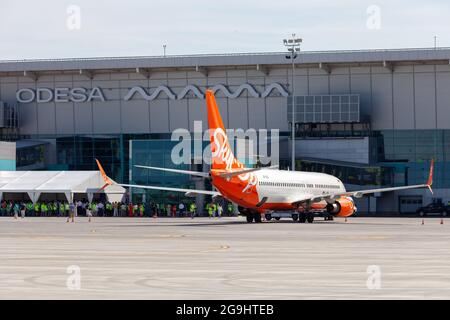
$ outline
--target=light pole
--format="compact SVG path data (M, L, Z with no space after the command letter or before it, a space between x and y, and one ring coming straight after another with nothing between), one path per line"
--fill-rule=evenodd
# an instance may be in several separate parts
M292 164L291 162L292 171L295 171L295 111L295 86L294 81L295 77L295 60L297 56L300 51L300 45L302 42L302 38L296 38L295 32L290 39L284 39L283 42L289 53L286 57L287 59L291 59L292 65L292 87L291 91L292 103L291 102L292 108L292 115L291 134L292 138L291 157Z
M163 47L163 56L166 57L166 44L164 44Z

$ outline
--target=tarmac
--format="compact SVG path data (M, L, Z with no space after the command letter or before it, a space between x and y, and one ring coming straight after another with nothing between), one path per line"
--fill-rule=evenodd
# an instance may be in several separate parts
M64 218L29 218L14 220L10 217L1 217L0 222L0 299L231 299L450 299L450 219L427 218L422 226L422 218L354 218L325 221L318 219L312 224L301 224L286 220L247 224L243 217L221 218L94 218L90 224L85 217L78 217L75 223L66 223Z

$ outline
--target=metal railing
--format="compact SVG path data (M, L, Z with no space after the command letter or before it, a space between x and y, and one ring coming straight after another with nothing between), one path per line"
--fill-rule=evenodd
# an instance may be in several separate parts
M124 60L154 59L195 58L220 57L234 57L257 56L280 55L285 55L287 52L275 52L233 53L218 53L216 54L212 53L198 54L176 55L135 56L121 56L101 57L79 58L53 58L31 59L0 60L0 64L44 62L78 62L101 61ZM426 51L450 51L450 47L441 47L433 48L423 47L425 48L409 48L387 49L366 49L344 50L307 51L302 51L302 55L333 54L360 53L391 53L395 52Z

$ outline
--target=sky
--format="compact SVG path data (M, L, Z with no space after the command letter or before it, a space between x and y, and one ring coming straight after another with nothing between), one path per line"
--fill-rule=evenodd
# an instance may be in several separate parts
M294 33L303 39L301 50L306 51L411 48L433 47L436 35L438 47L450 47L450 0L378 0L330 0L225 0L219 1L207 0L126 0L69 0L0 0L0 60L136 56L162 56L166 45L166 55L214 54L219 53L278 52L285 50L282 40L289 37Z

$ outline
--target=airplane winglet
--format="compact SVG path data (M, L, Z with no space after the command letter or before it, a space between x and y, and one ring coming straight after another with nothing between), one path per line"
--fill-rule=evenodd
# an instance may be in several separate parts
M106 174L103 168L98 159L95 159L96 162L103 179L105 183L105 185L99 190L102 190L108 186L113 184L109 177Z
M429 172L429 176L426 184L431 193L433 194L433 191L431 187L433 182L434 165L434 159L435 158L431 159L430 169Z

